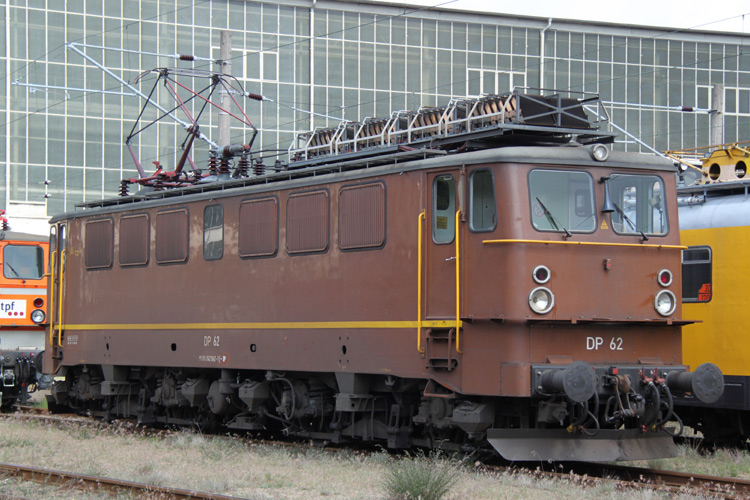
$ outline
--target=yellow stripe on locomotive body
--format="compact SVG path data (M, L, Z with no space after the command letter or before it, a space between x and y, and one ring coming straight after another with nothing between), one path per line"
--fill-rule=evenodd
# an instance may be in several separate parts
M117 330L210 330L214 331L225 330L285 330L374 329L412 329L418 326L426 328L443 328L457 325L455 320L438 320L432 321L424 320L420 322L416 321L339 321L317 322L249 322L223 323L191 323L137 324L66 324L57 327L70 331ZM462 326L463 322L458 321L458 325Z

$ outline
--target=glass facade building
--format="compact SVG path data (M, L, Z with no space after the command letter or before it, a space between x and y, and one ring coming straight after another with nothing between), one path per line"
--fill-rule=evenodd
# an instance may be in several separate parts
M0 124L6 131L0 144L1 170L0 201L9 212L23 203L49 216L73 209L76 203L116 195L121 178L138 176L124 143L144 101L97 65L132 84L144 70L176 66L218 71L220 67L207 59L219 59L220 31L232 32L232 72L249 92L263 94L268 100L246 102L245 111L261 132L255 144L270 153L288 148L296 132L374 116L387 117L392 111L447 104L451 98L507 92L517 85L599 93L607 103L612 122L658 150L706 146L711 140L709 111L713 86L723 85L723 141L750 140L750 39L747 35L661 29L541 18L517 17L366 2L281 0L273 3L237 0L0 0L1 53L4 97L0 102ZM147 171L155 160L172 169L185 135L182 127L166 120L138 135L132 143ZM202 121L202 132L215 139L218 117L213 113ZM247 142L251 134L247 126L232 125L232 142ZM621 134L616 149L641 150L641 145ZM134 86L147 95L156 77L149 73ZM186 53L203 58L189 63L169 56ZM174 107L164 89L156 93L164 107ZM196 79L187 85L200 89L205 84ZM195 100L188 107L194 114L200 107ZM204 152L195 154L196 162L206 161ZM66 46L71 42L90 59ZM157 112L151 108L143 118L154 118ZM699 108L692 112L681 111L682 107Z

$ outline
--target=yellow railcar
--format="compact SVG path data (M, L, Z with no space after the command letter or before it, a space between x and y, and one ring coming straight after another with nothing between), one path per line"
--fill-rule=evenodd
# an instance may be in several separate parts
M698 322L683 329L683 363L695 367L704 362L714 362L726 376L724 394L719 401L709 406L684 398L678 403L688 406L679 412L685 423L702 431L707 440L721 444L734 444L745 442L750 435L750 364L747 357L750 352L750 307L747 302L750 295L750 267L746 262L750 241L750 180L737 179L714 183L681 188L679 213L682 244L688 247L683 253L683 313L685 318Z

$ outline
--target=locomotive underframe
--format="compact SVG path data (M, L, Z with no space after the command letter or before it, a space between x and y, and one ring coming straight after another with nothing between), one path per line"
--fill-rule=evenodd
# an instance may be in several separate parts
M10 350L0 350L0 406L4 410L9 410L17 401L26 402L30 394L36 391L40 383L46 383L47 377L42 376L42 369L43 349L30 349L20 350L12 349Z
M598 367L593 371L594 395L583 401L573 401L565 389L543 381L543 372L563 373L567 366L532 366L531 380L538 385L533 398L473 396L453 392L432 380L401 378L390 375L370 375L346 373L281 372L277 371L84 365L64 368L65 380L53 386L54 402L109 419L120 417L137 418L139 422L195 426L205 430L229 429L243 431L279 430L285 435L335 442L358 441L381 441L389 448L427 447L468 451L493 448L509 460L533 460L536 455L558 460L630 460L675 454L672 436L662 428L672 416L671 399L658 396L671 394L662 374L684 372L684 367L665 366L639 367ZM572 379L575 386L588 383L580 379L583 370Z

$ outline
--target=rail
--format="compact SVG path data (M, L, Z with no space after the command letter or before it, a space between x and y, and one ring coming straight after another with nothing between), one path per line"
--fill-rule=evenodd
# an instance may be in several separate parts
M179 500L198 500L202 499L225 500L238 500L240 498L210 493L204 493L182 489L151 485L129 481L60 471L5 463L0 463L0 471L5 476L11 476L44 484L64 485L93 491L107 490L135 495L140 498L148 497Z

